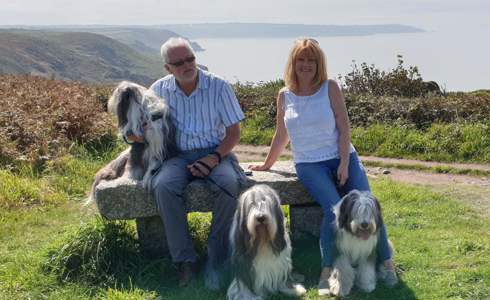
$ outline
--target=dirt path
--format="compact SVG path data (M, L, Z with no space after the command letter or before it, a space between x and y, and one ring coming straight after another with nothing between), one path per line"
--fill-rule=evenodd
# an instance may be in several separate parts
M475 176L433 173L415 170L403 170L394 168L372 167L365 167L369 177L374 178L388 177L396 181L426 186L443 193L453 196L472 207L480 214L486 217L490 217L490 176ZM360 160L387 164L410 165L420 165L428 167L441 167L448 166L452 168L490 171L490 165L486 164L460 164L448 163L428 162L415 160L403 159L382 158L369 156L362 156ZM269 147L263 146L240 145L235 148L235 152L241 162L262 162L266 157ZM292 153L286 149L280 159L291 159Z

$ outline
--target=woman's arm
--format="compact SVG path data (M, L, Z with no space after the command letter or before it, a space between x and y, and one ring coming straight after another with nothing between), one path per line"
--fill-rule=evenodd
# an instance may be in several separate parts
M289 139L286 128L284 122L284 93L282 89L278 94L277 100L276 127L270 149L265 161L262 165L250 165L249 169L258 171L262 171L270 169L277 160L285 147L288 143Z
M329 96L332 108L335 118L336 125L339 131L339 144L340 164L337 173L338 184L341 186L344 185L348 178L349 157L350 149L350 128L348 116L344 98L340 89L337 83L333 80L329 80Z

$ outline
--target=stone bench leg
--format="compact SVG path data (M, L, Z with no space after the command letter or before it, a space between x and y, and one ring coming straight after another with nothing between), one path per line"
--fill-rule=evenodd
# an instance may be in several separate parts
M165 233L164 226L160 217L161 216L152 216L154 217L137 218L136 221L138 237L142 251L144 255L150 258L161 258L169 255L166 237L165 238Z
M290 222L291 234L292 238L298 238L302 237L305 233L313 235L319 237L320 228L323 216L323 211L319 205L290 205Z

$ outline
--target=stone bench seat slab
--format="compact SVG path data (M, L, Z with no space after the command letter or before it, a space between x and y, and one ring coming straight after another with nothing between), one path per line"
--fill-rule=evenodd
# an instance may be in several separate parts
M146 191L138 182L130 180L126 178L120 178L115 180L101 182L96 189L95 194L96 203L101 215L110 220L125 220L157 216L158 214L153 194ZM282 161L276 163L272 169L268 171L253 171L252 176L247 176L248 180L247 184L243 189L256 184L267 184L276 190L279 194L283 205L293 205L297 206L310 205L314 203L312 199L308 196L304 188L298 180L295 171L293 162L289 161ZM207 183L203 180L198 179L191 182L185 190L184 198L188 212L208 212L212 210L213 202L213 192L207 187ZM250 163L241 163L242 168L246 170Z

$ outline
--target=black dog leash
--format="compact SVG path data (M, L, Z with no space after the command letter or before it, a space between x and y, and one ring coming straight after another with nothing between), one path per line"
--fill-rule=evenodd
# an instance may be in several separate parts
M227 190L214 181L211 177L207 177L205 178L204 179L204 180L209 182L215 185L216 186L222 191L230 197L232 198L236 198L237 197L233 195Z
M221 186L214 180L210 177L209 176L213 168L212 168L207 164L199 160L198 160L194 163L196 163L202 166L208 170L208 176L201 178L203 177L199 177L195 176L196 178L203 179L215 185L216 186L227 195L231 197L231 198L235 198L236 196L233 195L227 190L223 187ZM193 166L192 167L196 169L201 173L202 173L197 167Z

